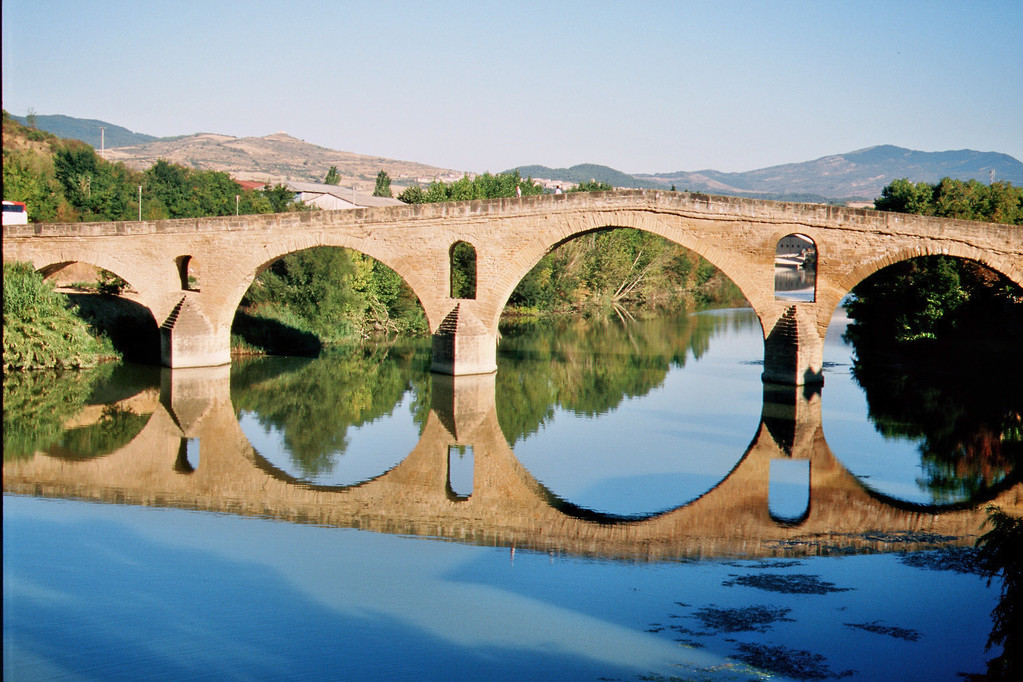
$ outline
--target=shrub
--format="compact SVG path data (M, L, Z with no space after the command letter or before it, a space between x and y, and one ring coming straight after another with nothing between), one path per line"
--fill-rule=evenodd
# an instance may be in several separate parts
M58 293L28 263L5 263L3 274L3 364L5 369L76 368L92 366L104 359L115 358L117 354L108 340L96 338L89 333L86 323L76 316L74 307L69 305L66 297Z

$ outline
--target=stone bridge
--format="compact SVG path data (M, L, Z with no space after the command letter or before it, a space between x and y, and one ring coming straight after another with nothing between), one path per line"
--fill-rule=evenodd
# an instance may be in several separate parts
M820 392L765 383L762 419L751 445L725 479L694 501L645 517L616 517L582 509L555 497L520 464L499 427L495 405L495 375L459 376L432 375L432 406L418 444L397 466L364 483L345 487L304 484L272 466L256 451L241 430L230 397L230 368L224 367L163 370L161 390L127 400L122 406L152 414L147 424L129 444L105 456L82 461L39 452L29 459L3 461L4 492L193 509L281 519L293 522L446 538L473 543L600 557L654 560L702 556L799 556L833 552L909 551L948 544L973 544L986 517L986 502L1023 515L1023 487L1016 473L975 503L928 506L901 502L870 491L838 462L826 443L821 423ZM808 461L808 505L799 519L774 519L768 502L772 460ZM471 446L474 465L471 491L458 495L452 492L449 460L451 448ZM198 443L198 457L189 452L189 443Z
M629 190L364 209L139 222L5 226L3 232L4 260L28 261L47 275L78 261L108 270L127 281L160 326L162 363L173 368L211 366L230 363L230 329L240 300L257 275L285 254L319 246L347 247L369 255L395 270L413 289L424 309L433 338L432 370L454 376L495 372L499 316L516 285L543 256L565 241L592 231L623 227L653 232L698 253L723 271L742 291L761 321L765 342L765 381L800 385L821 381L823 338L835 307L858 282L883 267L913 257L944 254L978 261L1023 286L1023 227L806 204L785 203L674 192ZM774 279L776 246L792 233L811 239L818 255L813 300L803 302L778 300ZM453 246L469 243L476 252L475 298L453 298L450 284ZM188 280L189 267L202 272L198 286Z

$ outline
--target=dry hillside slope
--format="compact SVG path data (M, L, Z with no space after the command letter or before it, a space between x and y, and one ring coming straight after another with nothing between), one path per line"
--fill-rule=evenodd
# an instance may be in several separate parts
M337 166L343 186L355 185L361 189L372 189L379 170L386 171L395 185L406 185L417 179L428 182L436 177L461 176L460 172L419 163L377 157L330 149L302 141L283 132L261 137L236 138L226 135L206 133L157 140L140 145L112 148L99 153L105 158L141 170L162 159L190 167L227 172L237 179L276 183L284 180L322 182L331 166Z

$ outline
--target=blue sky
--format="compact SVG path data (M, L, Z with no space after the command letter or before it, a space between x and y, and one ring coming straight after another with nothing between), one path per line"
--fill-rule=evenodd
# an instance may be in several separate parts
M1023 1L990 0L980 3L934 1L612 2L444 2L190 1L3 0L3 108L14 114L59 114L99 119L159 137L204 132L259 136L281 131L325 147L470 171L497 171L533 163L557 167L596 162L634 173L706 169L744 171L887 143L927 151L968 148L1023 157Z

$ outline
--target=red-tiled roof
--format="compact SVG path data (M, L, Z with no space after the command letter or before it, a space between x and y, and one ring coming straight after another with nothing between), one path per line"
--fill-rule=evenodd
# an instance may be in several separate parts
M266 186L267 183L264 181L242 180L238 180L234 180L245 190L256 190L261 189Z

